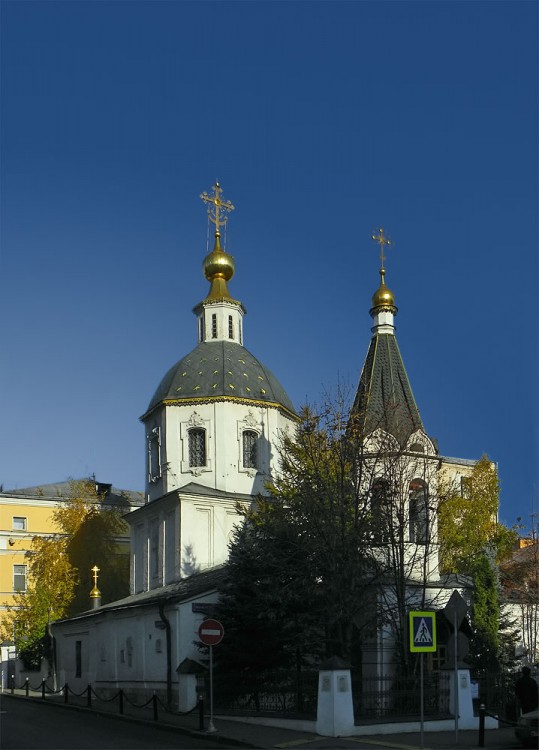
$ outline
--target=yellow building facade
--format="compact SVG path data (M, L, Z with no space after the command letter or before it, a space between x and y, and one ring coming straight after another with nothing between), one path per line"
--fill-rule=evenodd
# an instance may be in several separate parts
M5 492L0 492L0 619L8 606L15 604L15 594L26 591L29 584L27 553L31 550L33 537L48 537L59 532L54 520L54 512L62 507L70 497L71 482L67 481L61 483ZM103 502L113 507L119 508L128 512L144 503L144 495L140 492L117 490L112 485L95 482L96 493L103 496ZM119 552L129 553L129 535L127 531L125 535L117 538Z

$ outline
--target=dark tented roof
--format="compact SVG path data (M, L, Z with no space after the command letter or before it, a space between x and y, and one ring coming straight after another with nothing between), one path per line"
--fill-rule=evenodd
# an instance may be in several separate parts
M201 400L218 400L224 397L241 401L261 402L282 407L293 416L296 412L286 392L275 376L246 349L235 342L218 341L200 343L193 351L174 365L163 378L148 406L147 413L163 402L193 402Z
M358 427L365 435L378 428L385 430L398 439L402 446L412 433L419 429L423 429L421 419L405 369L395 336L391 334L377 334L372 338L361 376L352 411L353 414L359 422Z

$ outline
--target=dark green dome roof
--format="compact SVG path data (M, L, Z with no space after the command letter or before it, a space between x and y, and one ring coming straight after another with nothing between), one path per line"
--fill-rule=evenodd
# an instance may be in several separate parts
M252 401L281 407L292 415L297 413L284 389L272 373L242 346L236 343L224 341L202 342L190 353L174 365L163 378L148 406L147 413L163 402L190 402L229 399L244 402Z

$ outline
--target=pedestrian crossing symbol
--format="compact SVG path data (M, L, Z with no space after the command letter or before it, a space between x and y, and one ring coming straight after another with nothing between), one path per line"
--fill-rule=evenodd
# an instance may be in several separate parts
M409 618L410 646L410 652L435 652L437 648L436 643L436 627L435 612L423 611L409 611Z

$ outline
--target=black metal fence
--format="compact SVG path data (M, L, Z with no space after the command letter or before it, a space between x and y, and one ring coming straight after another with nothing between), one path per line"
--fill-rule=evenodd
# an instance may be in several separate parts
M355 719L359 721L391 719L395 720L399 718L407 719L419 717L421 712L420 697L420 681L418 676L387 675L369 678L353 675L352 679L353 687ZM447 717L449 713L450 683L450 672L428 672L424 676L424 700L423 709L425 717Z
M248 671L224 674L214 673L214 705L217 710L230 712L284 714L294 717L315 718L317 706L318 671L305 671L289 672L285 671L257 673ZM206 678L206 695L209 695L209 679Z
M516 680L518 675L511 673L484 673L474 675L472 679L478 684L478 696L475 703L485 705L489 713L496 715L511 722L518 718L518 709L514 686Z
M214 678L214 703L216 710L241 713L261 713L286 715L292 718L316 718L318 691L318 670L298 673L282 672L253 673L249 672L223 674L215 673ZM405 718L417 718L421 715L419 677L388 676L365 678L352 672L352 685L355 719L359 721ZM427 673L424 678L424 715L428 717L449 717L450 673L446 672ZM206 694L210 690L207 681Z

